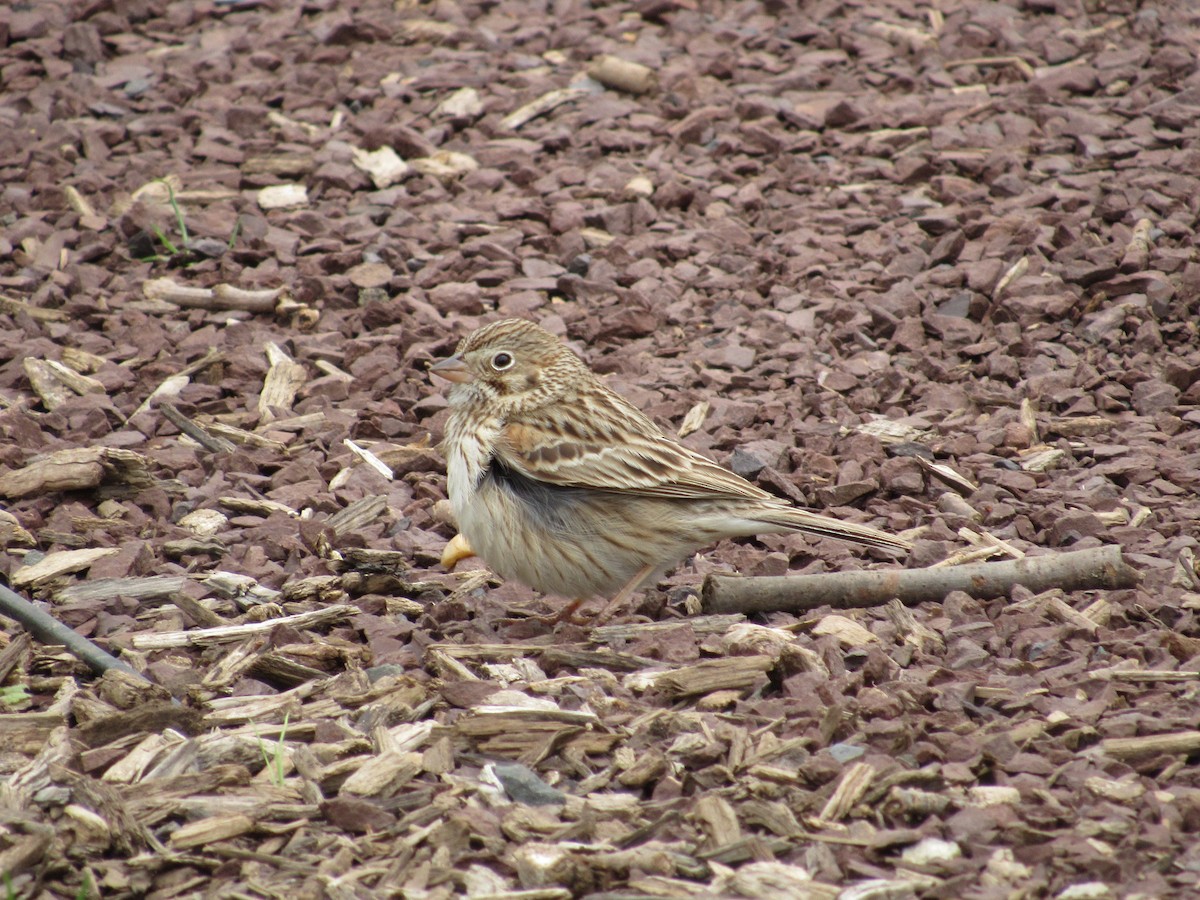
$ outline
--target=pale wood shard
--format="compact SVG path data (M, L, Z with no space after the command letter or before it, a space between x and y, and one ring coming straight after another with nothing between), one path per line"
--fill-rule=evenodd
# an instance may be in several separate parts
M1084 787L1095 795L1117 803L1128 804L1138 799L1146 793L1146 789L1141 783L1124 778L1120 780L1110 779L1097 776L1092 776L1084 780Z
M516 131L533 119L546 114L563 104L577 100L588 95L589 91L585 88L569 87L549 91L511 113L500 121L499 128L505 131Z
M0 475L0 495L13 499L39 494L73 490L87 490L107 483L126 484L132 487L148 487L152 482L146 458L137 452L118 448L97 447L62 450L35 459L23 468Z
M969 496L979 489L976 484L948 465L926 459L921 456L914 456L919 465L932 476L964 496Z
M387 512L388 506L386 498L379 495L368 495L352 503L329 517L326 523L337 536L343 536L370 525Z
M651 679L653 686L675 697L689 697L707 694L720 690L744 690L758 683L775 665L775 659L768 655L753 655L709 660L658 674Z
M989 67L999 67L1003 66L1012 67L1021 74L1024 79L1031 80L1037 75L1036 70L1025 60L1018 56L994 56L990 57L972 57L946 62L947 68L966 66Z
M1103 597L1099 597L1092 603L1082 610L1082 615L1093 622L1097 625L1102 627L1107 626L1114 612L1114 605L1108 600Z
M388 146L384 146L372 151L368 151L357 148L353 149L353 165L369 176L377 189L383 190L407 177L411 171L410 166L400 158L394 149Z
M741 839L742 833L735 810L729 802L717 794L706 794L695 803L692 814L706 837L704 848L711 851L731 844Z
M1049 434L1056 434L1066 438L1091 436L1101 432L1110 430L1117 424L1114 420L1104 416L1094 415L1087 416L1053 417L1049 419L1045 430Z
M156 387L130 416L131 420L144 413L149 411L154 404L161 401L165 398L172 398L178 396L190 383L190 375L180 373L169 377Z
M68 315L60 309L35 306L23 300L6 296L0 294L0 312L10 315L26 315L35 320L46 322L59 322L68 320Z
M159 407L161 413L184 434L211 452L233 452L236 448L233 443L222 437L210 433L206 427L190 419L169 402L160 402Z
M21 362L23 369L34 391L41 400L46 410L53 411L71 400L76 396L55 374L45 360L28 357Z
M1026 430L1030 437L1030 443L1035 445L1041 443L1036 416L1036 410L1032 402L1027 398L1023 398L1020 403L1019 416L1020 423Z
M944 569L978 563L1003 554L1000 548L988 545L982 546L975 545L969 548L958 550L946 558L930 565L929 570Z
M252 577L238 573L223 571L215 571L204 579L204 585L224 597L232 600L242 608L273 603L282 595L280 591L261 585Z
M406 18L400 24L400 28L403 34L412 41L438 43L449 40L459 33L459 27L453 23L430 18Z
M1068 625L1072 626L1092 635L1096 634L1099 627L1097 623L1072 607L1063 599L1061 591L1053 590L1040 597L1033 598L1034 603L1040 600L1043 609L1051 618Z
M912 645L920 652L924 652L927 644L935 650L941 650L944 646L944 641L939 634L916 620L911 610L897 600L891 600L885 606L885 611L895 627L898 635L904 642Z
M265 211L284 209L294 209L307 206L309 202L307 188L304 184L296 183L282 183L261 188L256 195L256 201L261 209Z
M409 571L409 555L400 551L386 550L375 550L367 548L347 548L339 551L333 565L335 571L344 572L353 571L391 575L401 579L406 578Z
M260 288L256 289L240 288L234 284L213 284L212 289L212 298L215 310L243 310L247 312L282 312L283 305L289 300L287 292L282 288Z
M170 835L169 842L172 846L181 849L206 846L217 841L227 840L247 833L253 829L255 824L251 817L241 814L233 814L202 819L182 826Z
M659 751L652 749L635 756L630 765L618 775L617 782L623 787L632 789L646 786L656 782L668 771L669 765L665 756Z
M418 752L386 751L367 760L344 782L341 788L341 793L361 796L390 796L421 773L422 769L423 754Z
M1066 460L1066 452L1056 447L1036 447L1019 454L1019 464L1023 470L1033 472L1046 472L1058 467Z
M620 644L652 637L657 634L680 627L677 621L643 623L623 623L601 626L591 629L589 636L593 642L601 644ZM728 614L697 616L687 620L688 625L697 635L722 634L735 625L745 621L745 616L738 613Z
M217 510L208 508L203 508L192 511L179 519L178 524L185 529L200 537L210 537L225 529L229 521L227 516Z
M1133 684L1185 683L1200 681L1200 670L1117 670L1110 669L1095 671L1088 673L1088 677L1104 680L1115 681Z
M262 498L226 497L219 497L217 503L235 513L258 515L266 517L274 513L282 513L292 518L299 518L300 514L297 510L283 503Z
M281 179L298 179L311 173L317 165L311 152L276 152L269 155L247 157L241 166L241 171L247 175L266 175Z
M974 785L967 791L967 803L972 806L983 808L999 806L1017 806L1023 801L1019 789L1010 786L990 785Z
M528 842L516 848L512 855L518 882L524 890L499 892L491 891L473 895L482 897L509 898L513 900L556 900L560 897L565 899L576 895L571 889L555 886L576 884L581 877L584 865L569 848L557 844L541 842Z
M359 614L358 608L350 605L338 605L328 608L252 623L180 632L168 632L157 634L140 634L130 638L133 648L141 650L165 649L189 646L201 647L241 640L249 636L265 634L280 626L290 626L300 630L318 627Z
M83 583L70 585L56 592L54 598L57 604L97 602L119 597L134 600L139 602L165 599L182 590L189 580L184 576L160 575L156 576L94 579Z
M710 401L704 400L693 405L685 416L678 429L678 437L682 438L700 430L711 409Z
M238 646L226 651L207 672L201 682L204 688L214 691L223 689L241 677L253 665L254 660L264 644L265 638L261 635L254 635L247 638Z
M1092 513L1098 521L1108 527L1117 527L1129 524L1130 520L1130 515L1128 510L1122 506L1115 509L1106 511L1095 511Z
M227 423L208 421L203 425L209 433L227 439L235 444L246 445L264 448L279 454L287 452L287 447L285 443ZM277 426L278 422L272 422L272 427Z
M64 185L63 190L64 196L67 201L68 205L82 216L96 216L96 211L89 201L80 193L78 189L71 185Z
M326 376L349 384L355 382L355 377L341 369L328 360L320 359L314 360L314 366ZM362 286L355 281L356 286ZM390 267L386 267L390 273Z
M6 510L0 510L0 548L17 547L31 547L36 546L37 541L29 531L23 527L18 519Z
M938 41L936 36L915 27L903 26L881 21L871 21L865 27L866 31L887 41L907 48L910 52L917 53L936 48Z
M876 437L880 442L886 445L891 445L903 443L922 443L932 438L935 434L927 428L922 428L912 424L893 420L877 414L870 421L856 426L852 429L846 428L841 429L843 433L849 433L851 430Z
M906 604L940 600L953 591L964 591L977 598L1004 596L1018 583L1037 593L1056 588L1066 591L1128 588L1138 583L1139 575L1125 563L1119 546L1110 545L1097 548L1007 561L940 568L831 573L822 575L745 578L732 576L707 576L702 591L704 610L712 613L810 610L825 605L843 609L877 607L895 598Z
M1023 276L1028 269L1029 265L1029 258L1024 256L1019 259L1001 276L993 290L991 295L994 300L999 300L1002 296L1005 290L1014 282Z
M170 597L171 602L178 608L197 626L203 628L208 628L226 626L230 623L196 599L182 592L175 592Z
M614 235L600 228L589 226L579 229L579 234L589 249L593 249L606 247L613 243L616 239Z
M540 724L558 724L595 726L600 724L596 714L585 710L568 710L553 708L529 708L513 706L480 706L469 716L463 717L455 726L461 734L474 736L504 734L514 729L518 730Z
M714 885L715 890L720 896L755 897L786 897L795 900L835 900L843 890L839 887L815 881L806 869L798 865L775 862L751 862L729 873L727 889L719 876Z
M837 786L818 816L820 822L836 822L846 817L857 803L862 799L873 782L876 773L874 767L867 763L857 762L845 771L839 781Z
M89 394L106 394L105 388L102 383L69 367L56 360L26 358L23 363L26 374L35 390L42 398L47 409L53 409L77 395L82 396Z
M321 126L286 116L276 110L268 110L266 118L268 122L280 128L295 128L309 138L315 138L320 135L323 130Z
M307 600L314 600L325 603L344 603L347 596L341 585L341 579L337 576L309 576L311 577L291 581L284 585L282 589L283 598L287 602L299 602Z
M420 173L444 182L454 181L479 169L479 164L475 158L465 153L445 150L441 150L429 156L416 158L411 161L411 167Z
M116 761L100 778L104 782L118 784L132 784L140 779L164 749L181 741L181 736L173 732L166 734L147 734L125 755Z
M20 588L40 586L63 575L72 574L88 568L97 560L118 553L118 548L92 548L84 549L58 551L48 554L36 563L18 568L12 575L13 586Z
M652 91L656 84L656 78L654 70L643 64L627 60L611 55L605 54L594 59L587 68L588 76L608 87L637 95Z
M473 119L482 114L484 107L477 90L470 87L462 87L443 100L434 110L434 115L460 119Z
M1025 552L985 531L979 532L964 528L959 530L957 534L969 543L980 548L993 548L1014 559L1026 558Z
M858 622L840 615L829 615L823 617L812 629L813 634L818 636L827 635L833 636L842 644L848 647L857 648L880 642L878 638Z
M352 440L347 438L342 442L351 452L388 481L394 480L395 476L393 470L368 449L360 446Z
M302 415L292 415L285 419L275 419L258 426L260 431L270 428L270 432L291 431L307 431L311 428L318 428L325 424L325 413L306 413Z
M1108 738L1101 741L1099 746L1101 751L1110 756L1121 758L1132 758L1158 754L1171 755L1190 754L1200 750L1200 730L1126 738Z
M297 363L273 342L267 342L265 349L270 367L264 381L263 388L257 403L257 408L261 421L268 422L278 416L280 412L290 411L299 390L305 382L307 377L303 366Z

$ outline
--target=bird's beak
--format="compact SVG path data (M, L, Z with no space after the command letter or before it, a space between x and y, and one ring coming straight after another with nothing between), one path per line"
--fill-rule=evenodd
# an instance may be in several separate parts
M431 366L429 371L449 381L456 383L465 383L471 381L471 376L466 364L459 356L455 355L438 362Z

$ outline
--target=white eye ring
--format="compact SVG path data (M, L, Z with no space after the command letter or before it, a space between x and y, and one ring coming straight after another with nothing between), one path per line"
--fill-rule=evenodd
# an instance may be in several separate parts
M502 371L512 367L515 361L514 357L508 352L502 351L495 354L492 359L491 364L493 368L498 371Z

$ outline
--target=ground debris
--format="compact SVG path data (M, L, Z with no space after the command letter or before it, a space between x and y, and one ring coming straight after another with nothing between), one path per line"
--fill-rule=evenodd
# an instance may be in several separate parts
M767 4L654 0L554 4L552 19L517 0L433 4L353 0L342 3L22 3L0 11L0 181L0 572L7 587L130 667L97 678L71 653L0 621L0 867L20 897L652 897L1195 896L1200 610L1200 343L1196 340L1197 20L1190 4L988 3ZM481 322L511 314L541 321L670 434L791 501L902 536L914 545L907 562L793 535L764 535L706 547L608 623L591 622L600 597L555 624L564 602L498 579L455 538L441 452L450 387L426 371ZM963 565L1024 567L1075 552L1123 559L1139 581L957 586L913 601L705 614L700 584L711 579L919 572L945 588Z

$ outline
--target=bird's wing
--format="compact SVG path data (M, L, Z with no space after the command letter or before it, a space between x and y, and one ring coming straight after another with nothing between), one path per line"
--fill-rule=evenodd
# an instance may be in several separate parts
M606 390L600 395L588 395L598 403L580 405L570 400L539 409L536 415L510 421L503 430L495 452L501 464L537 481L561 486L614 491L633 491L645 496L687 499L767 499L772 496L731 472L669 438L643 414L617 394ZM586 417L567 411L587 409Z

